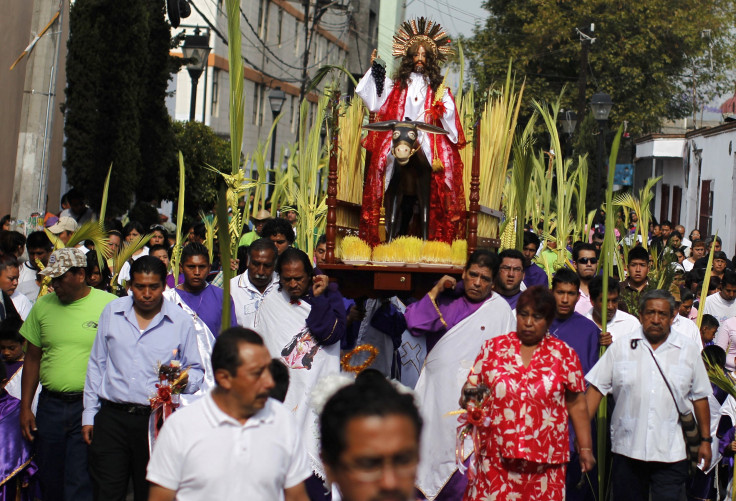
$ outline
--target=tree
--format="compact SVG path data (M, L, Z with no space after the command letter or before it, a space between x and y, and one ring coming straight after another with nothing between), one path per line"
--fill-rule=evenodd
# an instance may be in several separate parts
M191 218L195 218L200 210L208 211L215 204L220 177L205 166L208 165L226 173L231 172L230 163L230 141L217 136L211 128L199 122L173 122L173 129L175 136L174 150L182 152L185 165L185 214ZM167 188L164 198L176 201L178 194L178 153L168 159L169 178L165 184Z
M476 29L468 45L471 72L480 88L484 89L503 78L510 57L516 71L527 79L526 97L553 101L565 85L569 86L563 106L575 109L577 100L576 86L583 66L586 73L585 102L598 90L610 93L615 103L611 116L613 123L627 120L632 133L657 131L662 119L682 118L692 112L694 87L701 103L710 94L717 93L727 81L727 71L732 65L735 42L731 29L736 18L733 0L575 0L488 0L483 6L491 13L485 24ZM580 64L585 42L576 28L596 40L589 45L588 64ZM595 31L590 32L591 23L595 23Z
M163 16L163 0L76 0L70 11L70 35L68 43L66 100L64 104L65 117L66 157L64 164L70 184L84 191L93 208L99 207L103 185L109 164L114 163L108 202L108 214L113 216L125 212L136 195L145 198L155 198L164 178L169 159L173 154L172 132L164 104L171 68L168 25Z

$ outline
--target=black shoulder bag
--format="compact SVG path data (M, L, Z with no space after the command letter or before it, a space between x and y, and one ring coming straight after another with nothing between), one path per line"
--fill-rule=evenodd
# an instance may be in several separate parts
M672 397L679 416L679 422L681 426L687 454L689 462L690 472L693 473L698 465L699 448L702 442L700 432L696 421L692 411L681 412L677 400L663 371L657 361L651 349L647 346L645 346L655 363ZM631 348L635 350L639 341L635 339L631 341Z

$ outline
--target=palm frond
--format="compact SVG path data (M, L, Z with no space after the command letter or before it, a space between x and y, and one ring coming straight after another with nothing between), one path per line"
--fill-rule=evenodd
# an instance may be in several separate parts
M93 220L83 224L75 231L67 242L66 247L73 247L88 240L93 242L96 250L97 248L103 257L110 257L110 248L107 233L101 226L98 221Z
M103 189L100 211L99 212L99 224L103 226L105 221L106 211L108 200L109 187L113 163L111 163L107 174Z
M114 290L117 288L118 278L120 271L125 263L132 258L134 254L142 248L154 234L150 233L148 234L139 236L129 242L124 243L118 254L113 259L113 265L114 275L111 281L111 286Z
M349 70L342 66L338 65L324 65L318 69L314 76L307 86L305 91L305 95L308 94L317 88L324 78L334 70L341 72L348 76L353 85L357 86L358 83Z
M55 250L61 249L66 247L62 240L56 235L51 232L50 232L48 228L44 228L44 231L52 243Z
M184 213L185 181L185 166L182 152L180 150L178 155L179 165L179 187L177 213L176 240L171 256L170 263L174 279L175 287L178 285L180 259L182 248L182 232Z
M709 253L708 261L705 272L702 285L702 289L699 303L698 312L696 323L699 329L700 329L704 312L705 305L712 273L712 266L715 252L711 250ZM715 242L718 236L718 231L716 231L713 241Z

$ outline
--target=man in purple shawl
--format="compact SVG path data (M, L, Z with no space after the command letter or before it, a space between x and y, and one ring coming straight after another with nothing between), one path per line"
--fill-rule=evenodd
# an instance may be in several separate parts
M429 354L433 347L449 332L447 339L461 333L451 329L470 317L487 304L493 302L497 305L488 304L484 312L478 314L497 318L493 326L464 324L463 338L470 339L499 335L494 330L499 326L506 334L508 326L503 321L503 310L507 312L507 318L511 317L510 310L500 296L493 296L492 290L494 277L498 271L499 261L496 254L487 250L477 250L469 258L460 282L454 278L446 275L420 300L408 306L404 315L409 332L415 336L426 336L427 360L436 359L433 355L437 355L443 359L442 365L447 366L448 359L457 358L446 346L439 347L437 353ZM434 501L445 501L461 499L467 484L467 476L455 468L455 472L447 472L448 479L441 488L435 487L436 481L432 478L425 479L426 485L423 491L420 472L419 490ZM434 395L431 391L452 382L448 380L443 381L444 375L433 372L425 365L417 385L424 398L442 403L442 407L452 408L460 394L460 386L455 393L452 388ZM431 412L425 418L428 427L439 432L446 420L425 402L422 412ZM439 366L433 362L430 369ZM476 331L486 333L478 336Z
M426 335L426 344L428 353L445 333L460 322L477 311L483 303L492 293L493 279L498 267L498 261L495 255L489 252L487 256L485 253L478 253L477 259L470 258L462 275L462 281L458 283L455 278L447 275L443 276L427 294L420 300L408 306L404 315L409 332L415 336Z
M203 245L198 243L191 243L183 248L181 256L181 269L184 275L184 282L175 289L182 300L196 315L201 320L206 324L215 339L221 331L221 321L223 301L223 290L218 287L209 284L206 280L210 270L209 250ZM235 326L237 322L235 314L231 314L231 326ZM231 298L231 312L235 311L234 305Z
M600 330L596 324L575 311L575 307L580 295L580 279L575 272L567 268L562 268L554 275L552 283L552 290L556 303L556 313L555 318L549 328L550 334L568 344L577 354L581 362L582 368L585 375L597 363L599 356L599 338ZM595 499L594 493L597 489L597 474L589 474L590 482L584 482L582 488L578 487L582 474L578 468L568 468L566 482L566 499L574 501L591 501ZM578 454L574 446L575 436L573 428L569 425L570 435L570 447L571 457L570 464L577 464Z

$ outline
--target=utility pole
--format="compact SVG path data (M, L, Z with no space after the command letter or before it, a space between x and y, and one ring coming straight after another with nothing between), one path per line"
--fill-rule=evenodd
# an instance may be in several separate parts
M56 98L57 87L56 82L59 70L60 49L65 42L62 38L63 19L68 13L69 5L67 1L51 0L35 0L31 28L33 33L39 33L59 11L59 16L44 36L38 40L28 58L25 69L25 87L23 96L19 130L11 214L26 221L33 212L45 213L50 161L52 130L54 126L54 116L59 114Z
M309 23L310 7L310 0L303 0L304 10L304 21L305 25L304 44L304 51L302 61L302 73L300 87L300 104L306 96L306 89L309 82L309 76L308 72L310 48L313 40L317 25L331 3L330 1L320 0L316 0L315 9L312 18L311 28Z

